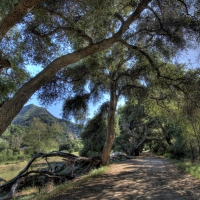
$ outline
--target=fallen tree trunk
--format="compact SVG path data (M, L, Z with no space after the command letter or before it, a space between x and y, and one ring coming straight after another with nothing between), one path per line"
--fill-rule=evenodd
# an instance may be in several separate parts
M16 176L12 180L7 181L1 177L0 180L6 182L0 186L0 200L4 200L12 198L18 188L20 190L26 187L32 186L34 185L40 187L38 188L45 186L46 183L51 182L58 184L71 180L84 174L91 170L93 168L97 168L101 165L101 160L99 156L96 156L91 158L81 157L68 153L56 151L47 154L41 153L34 155L22 171ZM39 165L36 161L38 159L45 159L46 167L34 169L32 168L37 168L33 165ZM118 156L123 156L129 159L134 157L127 156L125 153L118 152L114 152L114 156L110 155L111 159ZM52 162L50 163L47 159L51 157L60 157L61 161ZM5 195L3 196L2 191Z
M53 180L56 183L62 183L75 178L87 172L92 168L95 167L101 163L100 157L89 158L81 157L68 153L60 152L53 152L46 154L42 153L34 155L31 160L30 160L26 166L19 174L9 181L7 181L3 179L1 179L7 182L0 186L0 192L4 192L7 191L7 194L1 197L0 196L0 200L10 199L14 194L16 190L16 188L21 189L25 187L31 186L34 184L37 186L44 186L49 180ZM42 168L35 170L31 170L33 163L39 158L45 159L47 168ZM60 157L62 158L61 162L53 163L49 163L47 159L51 157Z
M10 190L5 196L1 197L0 196L0 200L6 200L12 198L15 193L15 191L18 186L20 182L20 179L18 179L12 186Z

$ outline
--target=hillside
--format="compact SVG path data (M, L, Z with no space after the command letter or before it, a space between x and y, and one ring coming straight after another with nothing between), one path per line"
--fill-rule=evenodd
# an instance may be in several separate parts
M79 136L80 134L80 129L77 124L73 123L69 121L62 120L55 117L44 108L36 106L33 104L29 104L31 105L24 106L22 110L20 112L14 119L12 123L15 125L28 126L33 119L34 118L38 118L43 122L48 124L59 123L63 128L63 130L67 132L75 138Z

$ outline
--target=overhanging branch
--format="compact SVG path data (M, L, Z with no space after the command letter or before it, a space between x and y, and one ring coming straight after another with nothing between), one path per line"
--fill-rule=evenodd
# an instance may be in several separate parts
M101 51L107 49L117 42L127 30L132 23L139 19L141 12L147 8L148 3L153 0L143 0L142 3L139 3L136 9L127 19L121 26L117 33L115 33L112 37L103 40L99 42L88 46L72 53L67 54L60 57L54 60L47 66L39 73L35 77L31 79L27 82L17 91L13 97L2 106L0 108L0 136L10 124L14 118L19 112L32 95L46 83L52 79L59 70L88 56ZM25 0L29 3L31 1ZM39 2L39 0L36 1ZM1 41L1 35L0 38ZM0 28L1 30L1 25Z

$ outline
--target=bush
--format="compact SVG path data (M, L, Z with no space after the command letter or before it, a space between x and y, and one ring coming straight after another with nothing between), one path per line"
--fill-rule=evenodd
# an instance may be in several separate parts
M6 154L3 154L1 151L0 156L0 163L5 162L7 161L6 156Z
M17 154L16 152L12 152L14 151L10 149L6 149L1 151L0 152L0 163L4 163L10 161L18 161L25 160L27 157L27 155L21 154Z
M65 144L61 144L59 147L59 151L66 151L70 153L77 152L81 150L83 145L82 146L82 141L77 139L78 140L68 140Z
M13 159L13 151L9 149L4 149L6 150L2 150L0 153L0 162L6 162Z
M8 142L5 140L1 138L0 139L0 151L1 151L8 148L9 146L9 142Z

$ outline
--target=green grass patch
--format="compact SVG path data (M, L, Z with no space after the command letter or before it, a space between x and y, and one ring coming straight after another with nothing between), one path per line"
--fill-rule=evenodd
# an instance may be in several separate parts
M194 177L200 179L200 164L199 162L195 163L192 163L188 160L181 160L171 159L169 160L179 168L187 172L193 176Z
M102 175L107 172L108 168L109 167L100 167L99 169L95 169L91 171L87 174L83 176L78 180L74 182L72 181L68 182L68 183L57 186L54 189L51 193L47 194L46 191L42 191L41 194L38 195L33 199L38 200L44 200L48 198L52 198L57 196L59 195L63 195L61 194L66 192L66 191L78 186L82 184L87 181L87 180L92 178L96 178Z

